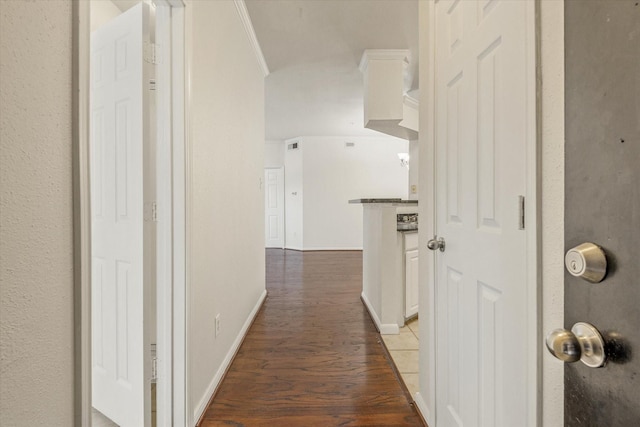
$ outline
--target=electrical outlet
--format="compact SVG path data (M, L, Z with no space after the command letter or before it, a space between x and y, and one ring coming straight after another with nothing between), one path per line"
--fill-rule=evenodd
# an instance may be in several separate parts
M219 334L220 332L220 314L217 314L215 318L215 334L216 338Z
M411 185L411 194L416 194L417 192L417 185Z

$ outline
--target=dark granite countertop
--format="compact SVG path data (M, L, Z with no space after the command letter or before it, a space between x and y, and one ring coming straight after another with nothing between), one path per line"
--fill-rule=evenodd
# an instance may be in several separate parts
M363 204L367 203L390 204L388 203L395 204L418 205L418 200L403 200L399 198L363 198L361 199L355 199L349 200L349 204Z

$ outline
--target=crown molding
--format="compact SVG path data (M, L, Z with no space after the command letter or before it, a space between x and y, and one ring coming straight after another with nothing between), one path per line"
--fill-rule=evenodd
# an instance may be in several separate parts
M403 61L403 64L406 68L409 64L410 58L410 51L407 49L366 49L363 54L359 65L359 69L363 74L365 72L368 66L369 61L374 60L399 60Z
M246 5L244 0L233 0L244 27L250 43L253 48L258 63L265 77L269 75L270 73L269 69L263 54L249 15Z

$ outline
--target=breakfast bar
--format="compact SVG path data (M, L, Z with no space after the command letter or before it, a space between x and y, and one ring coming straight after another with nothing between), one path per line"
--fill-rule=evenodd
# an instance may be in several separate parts
M361 298L381 334L398 334L406 319L412 317L417 311L417 211L418 201L397 199L355 199L348 202L363 205L363 286Z

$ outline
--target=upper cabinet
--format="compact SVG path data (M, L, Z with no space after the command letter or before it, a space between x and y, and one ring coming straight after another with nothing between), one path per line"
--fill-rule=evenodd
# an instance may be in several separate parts
M409 50L369 49L364 52L360 65L360 69L364 76L364 127L407 140L416 140L418 136L418 101L406 94L405 87L406 70L409 63Z

